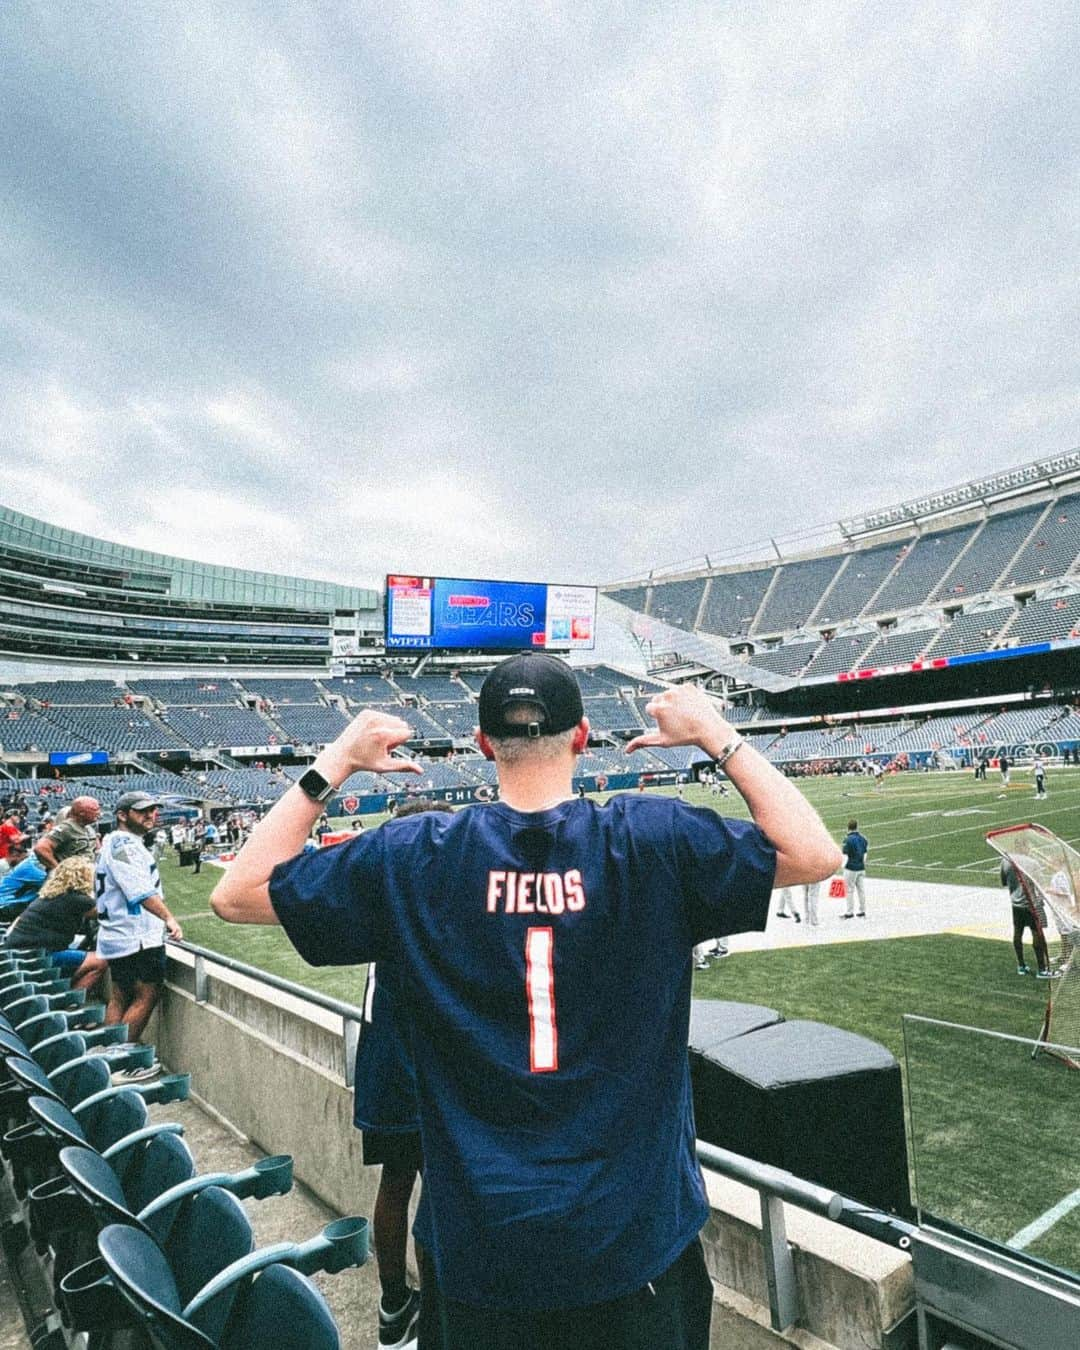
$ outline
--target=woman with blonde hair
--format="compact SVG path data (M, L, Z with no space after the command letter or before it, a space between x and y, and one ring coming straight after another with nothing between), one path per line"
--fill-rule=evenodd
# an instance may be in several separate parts
M43 949L53 954L53 964L71 976L74 988L89 988L96 984L108 964L94 953L71 945L85 923L95 915L93 863L89 857L78 855L64 860L56 866L43 883L36 897L10 927L3 942L4 948Z

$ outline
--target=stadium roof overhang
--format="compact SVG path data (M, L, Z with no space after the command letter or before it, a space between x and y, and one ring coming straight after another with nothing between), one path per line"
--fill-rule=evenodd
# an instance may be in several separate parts
M589 656L589 662L606 662L623 669L638 669L643 676L648 672L650 654L676 652L683 658L715 673L770 692L779 693L794 687L797 681L754 666L733 655L727 640L678 628L621 604L610 595L599 594L597 611L597 646Z
M1080 476L1080 448L923 496L898 505L839 522L839 528L846 538L854 538L916 522L971 506L985 505L1039 487L1050 487Z

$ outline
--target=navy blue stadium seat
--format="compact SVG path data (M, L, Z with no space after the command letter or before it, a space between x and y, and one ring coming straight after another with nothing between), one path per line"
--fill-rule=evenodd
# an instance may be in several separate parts
M185 1305L177 1276L162 1250L146 1234L133 1227L111 1224L99 1236L99 1250L115 1285L135 1313L151 1344L161 1350L254 1350L280 1350L301 1344L308 1350L338 1350L341 1342L325 1302L305 1277L320 1270L334 1272L364 1263L368 1254L367 1220L352 1218L330 1223L320 1236L304 1244L282 1243L244 1255L222 1270Z

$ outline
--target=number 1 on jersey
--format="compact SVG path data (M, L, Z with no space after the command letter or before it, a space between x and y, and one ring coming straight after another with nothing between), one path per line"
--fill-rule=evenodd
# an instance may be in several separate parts
M525 947L526 989L530 1031L530 1072L548 1072L558 1070L558 1038L556 1020L553 961L553 929L549 927L532 927L527 930Z

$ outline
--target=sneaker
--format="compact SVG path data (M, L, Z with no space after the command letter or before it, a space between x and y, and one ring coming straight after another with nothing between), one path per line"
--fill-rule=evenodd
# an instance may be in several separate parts
M1062 972L1057 970L1046 970L1038 970L1036 978L1045 980L1058 979L1062 978Z
M859 911L857 915L857 917L861 917L865 918L866 916L866 912L864 911Z
M840 916L841 918L846 920L855 917L853 914L846 913Z
M792 916L794 920L797 924L801 922L801 918L797 913L793 913Z
M709 967L709 959L700 959L694 961L694 968L698 970L707 970Z
M111 1076L111 1082L113 1086L123 1087L151 1081L162 1074L162 1064L156 1059L149 1065L115 1071Z
M717 960L725 958L730 955L728 947L724 946L716 949L712 954L713 959Z
M1026 976L1030 974L1030 969L1026 964L1017 966L1017 975Z
M386 1314L380 1300L378 1346L380 1350L415 1350L417 1326L420 1308L420 1291L411 1289L402 1308L392 1315Z
M776 918L781 919L786 919L790 916L785 912L781 912L777 911Z

